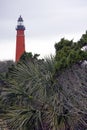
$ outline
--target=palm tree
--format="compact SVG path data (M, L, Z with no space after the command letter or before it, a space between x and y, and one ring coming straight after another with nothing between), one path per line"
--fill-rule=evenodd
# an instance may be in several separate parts
M75 123L81 120L82 121L86 124L83 119L81 115L85 114L87 109L86 104L83 107L79 102L75 96L75 88L70 90L69 88L69 91L66 87L62 86L61 82L59 82L59 78L55 73L55 60L52 56L50 59L40 60L34 59L33 62L27 59L25 60L20 61L17 65L15 65L14 69L10 69L9 73L6 80L7 84L7 86L3 88L4 94L1 95L1 103L4 104L8 104L8 106L5 111L6 113L1 115L7 122L9 127L14 130L65 130L69 130L73 129ZM84 94L84 98L82 98L83 102L86 97ZM72 96L72 97L69 96L73 95Z

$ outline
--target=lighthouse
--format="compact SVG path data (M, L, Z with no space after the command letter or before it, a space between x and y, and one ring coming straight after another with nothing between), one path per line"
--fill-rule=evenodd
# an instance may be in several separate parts
M16 29L17 33L16 38L16 56L15 61L18 62L20 58L25 51L25 37L24 33L25 27L23 24L23 18L21 16L19 17L17 23L18 21Z

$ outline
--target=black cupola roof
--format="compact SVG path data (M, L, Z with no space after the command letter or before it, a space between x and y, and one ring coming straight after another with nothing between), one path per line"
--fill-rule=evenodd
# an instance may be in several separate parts
M23 22L23 17L22 19L21 14L19 18L18 17L18 22Z

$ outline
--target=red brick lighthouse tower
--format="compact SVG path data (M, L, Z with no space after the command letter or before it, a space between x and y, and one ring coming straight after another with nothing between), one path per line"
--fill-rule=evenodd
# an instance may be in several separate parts
M20 58L25 51L25 37L24 32L25 28L23 24L23 18L20 16L18 19L18 23L16 28L17 32L16 41L16 59L15 60L16 62L19 61Z

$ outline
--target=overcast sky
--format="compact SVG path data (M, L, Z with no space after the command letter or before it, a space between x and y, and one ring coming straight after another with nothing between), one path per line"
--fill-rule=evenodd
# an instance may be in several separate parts
M24 20L24 24L26 28L25 32L25 36L26 50L28 52L37 53L41 55L41 57L47 56L55 53L54 44L64 37L68 39L70 39L79 40L79 39L83 33L87 30L87 0L0 0L0 60L7 60L11 59L15 60L15 56L16 38L16 32L15 28L17 24L18 17L21 15L22 16Z

